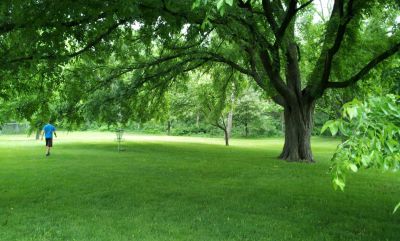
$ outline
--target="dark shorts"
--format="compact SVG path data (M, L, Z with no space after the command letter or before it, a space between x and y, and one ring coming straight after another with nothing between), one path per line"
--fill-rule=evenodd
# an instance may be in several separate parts
M53 139L51 138L47 138L45 139L46 141L46 146L48 147L52 147L53 145Z

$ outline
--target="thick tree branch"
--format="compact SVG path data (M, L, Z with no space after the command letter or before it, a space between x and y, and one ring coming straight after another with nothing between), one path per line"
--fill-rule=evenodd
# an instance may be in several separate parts
M296 9L298 1L296 0L290 0L288 4L287 9L283 18L282 22L279 27L277 20L276 22L273 14L272 9L273 8L271 2L268 0L264 0L262 1L263 5L264 14L274 33L276 38L275 43L277 46L280 45L281 41L285 34L286 30L293 19L296 16L297 12L301 10L309 5L314 1L310 0L302 5Z
M246 49L252 49L256 48L267 49L270 51L273 51L274 46L270 43L264 34L257 28L259 28L257 22L252 15L248 17L244 18L239 17L235 15L231 15L228 17L230 17L236 21L243 26L247 30L247 34L248 38L244 37L242 33L238 33L242 35L235 38L241 40L245 39L246 41L244 47Z
M285 102L284 98L280 95L276 95L272 97L272 100L277 104L283 107L284 107L286 103Z
M286 13L281 25L276 32L276 43L279 45L286 31L286 30L293 18L296 14L297 11L296 10L297 0L290 0Z
M326 86L326 88L345 88L349 86L354 84L361 79L372 69L380 63L400 51L400 42L399 42L391 48L382 53L375 58L373 59L366 65L356 74L349 79L345 81L341 82L328 82Z
M146 83L152 80L168 79L172 79L176 75L172 73L177 70L180 70L179 75L193 70L200 67L210 60L206 58L188 58L182 60L175 64L171 65L166 68L160 68L160 72L158 70L151 74L142 76L132 82L132 86L130 86L130 91L135 90L141 87ZM100 83L89 91L93 92L98 89L106 87L114 80L119 78L126 74L131 73L137 70L148 69L153 67L158 66L164 62L162 61L167 61L165 57L164 59L146 63L140 63L132 65L128 67L119 68L113 69L108 77L98 81ZM188 65L193 62L196 62L192 65Z
M274 33L276 34L278 30L278 25L273 15L273 13L271 3L269 0L262 0L263 9L265 17L266 17L269 24Z
M309 0L309 1L303 4L299 7L296 9L296 13L297 12L303 9L304 8L305 8L313 2L315 0Z
M253 79L254 79L259 87L266 91L267 91L267 87L266 84L261 77L257 71L257 68L256 57L253 49L249 48L247 48L246 51L248 53L249 57L250 66L252 74Z
M217 62L224 63L228 65L234 69L242 73L243 74L250 76L252 76L252 74L251 70L249 70L240 66L240 65L231 60L224 57L223 56L213 52L208 51L204 51L204 53L210 56L212 61Z
M232 61L225 58L221 55L212 52L206 51L202 51L195 50L191 51L186 51L172 55L161 57L159 57L152 61L133 64L127 67L117 68L115 73L115 77L110 76L113 79L122 75L123 74L136 70L150 68L171 61L179 60L177 64L175 64L160 72L156 76L151 77L161 77L166 74L178 69L183 70L180 72L187 72L195 69L200 67L208 62L214 62L223 63L242 73L252 77L251 71L244 68ZM196 63L195 64L185 68L184 65L192 62ZM179 58L183 58L180 61Z
M84 52L85 52L96 45L107 36L109 35L116 29L121 25L125 24L128 20L121 20L119 21L108 28L105 32L101 34L91 41L89 41L85 47L80 50L70 54L66 55L66 57L71 58L79 55Z
M349 0L347 3L347 8L345 12L344 5L344 0L336 0L334 4L331 16L327 26L326 35L324 42L323 51L322 49L321 54L315 67L310 78L313 81L314 85L306 88L311 98L316 98L322 95L323 91L325 90L330 77L334 57L340 49L342 43L349 23L353 17L353 0Z
M300 99L301 91L301 84L300 71L298 59L298 51L297 44L293 43L290 43L286 48L286 57L287 61L286 62L287 68L285 72L286 72L286 83L289 88L295 93L298 98L299 99Z
M323 88L326 82L328 82L331 70L332 62L335 55L339 50L345 34L348 23L349 23L353 16L352 6L353 2L353 0L348 1L347 15L342 23L342 20L341 23L338 28L336 35L335 41L332 47L327 51L327 55L325 61L323 73L321 79L322 85ZM342 4L338 6L339 14L341 15L341 19L343 18L342 13L343 15L343 2L341 1L337 1L341 3Z
M284 97L287 101L295 99L294 98L294 93L292 93L290 89L286 86L280 76L279 71L275 66L273 66L272 62L268 54L268 52L264 51L260 51L259 55L262 63L267 73L272 84L279 94Z

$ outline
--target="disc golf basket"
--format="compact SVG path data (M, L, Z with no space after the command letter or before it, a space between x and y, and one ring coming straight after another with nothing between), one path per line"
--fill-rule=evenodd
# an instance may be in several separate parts
M122 136L123 137L124 130L122 129L117 129L116 132L116 140L118 144L118 151L122 151L125 149L122 149L121 144L123 140Z

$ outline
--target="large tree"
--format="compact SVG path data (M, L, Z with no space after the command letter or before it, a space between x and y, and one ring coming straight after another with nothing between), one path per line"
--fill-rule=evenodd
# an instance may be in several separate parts
M315 103L327 89L345 88L353 85L364 77L372 69L384 60L397 53L400 47L399 34L396 30L396 18L399 12L397 4L384 1L335 1L328 19L320 25L320 34L315 36L312 43L306 36L310 30L305 27L315 24L309 16L308 8L312 8L312 1L217 1L217 7L213 1L196 1L194 10L191 9L191 3L176 1L166 1L143 4L144 8L153 9L155 19L143 21L139 36L151 35L151 41L145 46L153 46L147 53L152 58L142 58L146 70L145 78L138 78L134 84L146 83L164 86L181 74L196 68L226 68L224 72L228 75L236 71L248 77L284 108L285 128L285 143L280 158L292 161L313 161L310 141ZM371 29L381 34L379 44L373 37L370 42L358 37L363 34L372 35ZM303 48L314 49L314 55L299 56ZM301 61L309 62L308 69L301 69ZM386 9L384 14L378 13L381 9ZM139 62L136 57L133 62ZM131 65L131 62L123 65Z
M399 5L394 1L334 0L330 15L319 22L313 21L313 1L283 0L221 0L215 1L157 0L100 2L96 1L55 2L42 0L16 4L6 3L1 11L6 18L0 20L1 43L4 47L2 66L12 66L30 61L36 63L41 60L52 61L80 57L79 61L69 62L68 66L71 71L86 73L82 94L77 105L90 98L92 92L100 93L117 82L120 89L119 98L134 107L139 107L134 100L140 97L153 103L155 98L150 98L142 91L147 90L151 96L160 96L173 83L184 79L191 70L219 68L227 75L237 72L254 82L277 103L284 108L285 126L285 143L280 158L291 161L313 161L310 141L315 103L327 89L338 89L352 86L364 77L372 69L385 60L399 52L400 42L396 19L399 14ZM379 43L375 41L361 41L357 36L371 33L371 29L376 33L382 33ZM308 39L307 35L311 25L321 26L314 39ZM35 45L16 46L16 39L25 43L32 41ZM304 49L314 49L314 54L301 55ZM308 62L307 69L302 68L304 62ZM67 88L68 79L63 87Z
M329 19L325 22L320 35L315 41L312 47L317 58L306 60L312 62L313 67L309 73L303 73L300 67L300 52L306 42L301 32L304 24L312 25L300 17L302 11L306 11L313 1L264 1L218 1L218 9L226 9L221 16L209 9L202 25L203 29L209 24L209 28L214 30L220 41L219 49L207 49L204 53L213 61L225 64L253 79L258 85L272 96L273 100L284 108L285 126L285 144L280 157L287 160L296 161L300 160L313 161L313 157L311 152L310 139L313 122L313 113L316 100L322 96L327 89L334 88L346 88L360 80L373 68L381 62L399 51L400 45L398 32L391 34L383 34L380 44L385 47L376 48L376 42L370 43L359 43L354 36L369 32L370 25L382 33L387 32L399 12L395 3L372 1L335 1ZM375 14L380 10L387 9L387 15L379 16L383 21L378 25L370 15ZM342 64L352 64L353 68L348 68L340 73L335 68L339 70ZM164 5L165 9L173 12L173 6ZM190 19L189 15L180 14L186 19ZM204 8L212 4L204 4ZM197 23L189 20L191 24ZM305 58L313 56L301 56Z

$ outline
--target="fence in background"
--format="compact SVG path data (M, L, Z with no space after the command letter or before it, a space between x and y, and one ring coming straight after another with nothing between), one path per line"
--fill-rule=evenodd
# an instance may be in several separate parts
M29 128L29 124L27 123L19 123L13 122L15 123L5 123L2 125L0 125L0 134L25 134L28 132Z

